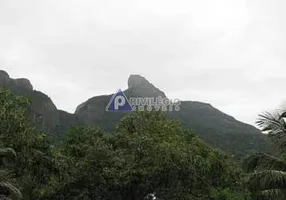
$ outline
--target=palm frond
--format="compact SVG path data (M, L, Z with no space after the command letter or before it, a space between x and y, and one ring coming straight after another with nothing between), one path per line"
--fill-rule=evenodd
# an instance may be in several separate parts
M12 199L4 195L0 195L0 200L12 200Z
M15 185L15 181L11 178L12 176L11 172L7 170L0 170L0 195L5 195L11 197L13 199L21 199L22 197L22 195L20 191Z
M280 159L270 155L262 153L259 153L252 155L245 159L243 164L246 171L248 172L252 172L255 170L261 171L262 170L275 170L286 171L286 162Z
M270 138L275 144L277 149L281 151L284 151L286 147L286 123L283 117L281 117L281 114L275 114L275 115L268 112L265 113L259 116L259 118L256 123L260 128L261 128L262 132L267 133Z
M282 130L282 133L285 133L286 128L286 124L284 120L282 119L280 114L276 113L277 114L272 114L268 112L264 112L266 113L259 115L259 117L256 123L262 130L270 134L279 134Z
M269 190L264 190L256 194L255 193L254 199L257 200L268 200L272 199L279 200L285 200L286 198L286 189L273 189Z
M286 172L282 171L268 170L264 170L266 171L257 172L253 173L248 176L248 180L247 182L249 186L249 188L253 191L258 191L276 189L282 189L286 188Z
M14 200L18 199L17 200L22 198L22 194L19 189L14 186L10 181L1 181L0 184L0 191L5 193Z
M279 119L280 117L280 119L285 118L286 118L286 111L283 111L280 115Z
M16 153L15 150L14 150L11 148L0 148L0 156L4 156L7 157L5 156L10 157L16 157Z

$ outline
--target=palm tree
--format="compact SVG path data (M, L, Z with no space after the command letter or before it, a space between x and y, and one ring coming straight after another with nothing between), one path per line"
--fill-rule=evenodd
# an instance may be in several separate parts
M13 149L9 148L0 148L0 194L0 200L17 200L22 198L22 195L20 191L15 185L15 180L12 178L12 174L10 170L6 167L8 163L9 160L16 157L16 153Z
M253 199L260 200L286 200L286 161L283 157L286 152L286 124L284 119L286 116L286 111L281 114L274 114L266 113L262 115L259 115L259 119L256 124L261 128L262 132L267 133L271 141L275 144L275 148L279 155L279 157L275 157L271 155L260 153L253 155L244 160L244 165L249 173L247 179L247 183L250 191L251 191Z

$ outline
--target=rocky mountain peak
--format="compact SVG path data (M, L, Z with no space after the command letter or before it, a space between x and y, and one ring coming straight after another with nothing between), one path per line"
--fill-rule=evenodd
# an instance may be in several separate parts
M10 77L8 73L0 69L0 87L8 88L9 89L18 95L27 97L28 99L32 100L31 109L29 114L29 118L34 125L46 131L51 131L59 125L59 112L54 104L50 98L45 94L41 92L34 90L32 84L28 79L24 78L18 78L14 79Z
M130 75L128 81L128 87L130 88L135 87L139 87L143 85L147 85L146 86L148 85L152 87L154 87L149 81L142 76L140 75L132 74L134 75Z
M0 70L0 83L5 83L9 82L10 78L8 73L6 71Z
M24 78L17 78L19 79L14 79L14 84L20 87L24 88L28 90L33 90L33 87L31 83L28 79Z
M28 79L24 78L18 78L16 79L10 78L9 74L5 71L4 70L0 70L0 84L3 85L15 85L16 87L28 90L33 90L33 87L31 83Z
M166 97L166 95L162 91L155 87L155 86L142 76L140 75L132 74L134 75L130 75L128 81L128 91L135 96L154 97L159 97L157 96Z

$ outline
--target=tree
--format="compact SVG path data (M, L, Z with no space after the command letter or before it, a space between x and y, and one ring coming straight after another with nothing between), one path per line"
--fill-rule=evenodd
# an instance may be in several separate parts
M66 134L62 146L54 152L54 157L56 161L56 166L58 173L52 175L50 183L45 192L43 199L110 199L114 199L108 191L110 187L111 183L107 174L110 166L112 165L111 161L114 154L111 145L107 143L102 130L94 127L72 127Z
M248 181L249 188L252 193L253 199L270 199L281 200L286 198L286 164L285 160L286 146L286 124L284 119L286 116L285 112L281 114L274 114L266 113L261 115L257 123L261 128L262 131L268 134L269 138L275 145L277 152L279 156L277 157L268 154L260 153L253 155L249 157L245 160L244 164L246 168L247 172L251 172L248 176Z
M217 149L215 149L205 143L195 134L191 131L183 128L177 121L167 120L162 112L138 112L129 115L121 120L117 127L117 131L111 139L117 155L116 167L119 172L114 175L115 182L121 181L119 187L124 195L123 199L141 199L149 194L155 194L158 199L215 199L211 192L215 190L219 191L227 188L233 190L240 178L240 171L227 155Z
M45 192L43 199L70 199L131 200L153 199L155 195L159 199L190 199L194 200L213 199L235 199L233 192L238 185L240 178L240 169L222 152L209 146L202 141L191 131L183 129L177 121L167 120L162 113L154 112L138 112L129 115L122 119L114 133L106 133L100 129L92 127L75 127L70 129L66 135L61 148L54 152L58 174L52 175L50 183Z
M121 120L114 132L108 133L96 127L73 127L66 133L60 146L52 149L44 133L32 127L27 119L30 113L30 101L25 98L18 96L7 90L0 89L0 154L7 155L0 159L1 163L9 168L0 169L0 193L9 196L14 191L21 191L24 199L55 200L60 199L99 200L130 200L155 199L184 200L231 200L244 198L243 191L240 186L241 172L237 165L223 152L210 146L204 142L193 132L182 127L178 121L167 120L162 112L138 112L132 113ZM9 162L8 155L17 155L12 162ZM10 188L11 191L1 193L1 188L6 189ZM11 176L6 176L7 171L11 172Z
M16 153L13 149L9 148L1 148L0 151L0 161L1 163L0 168L1 166L0 173L0 199L21 199L22 197L22 195L20 191L15 185L16 180L12 177L12 173L10 169L7 167L8 163L7 161L11 159L16 157Z
M0 145L3 147L12 149L16 152L17 156L14 163L11 167L11 171L13 172L16 181L23 195L23 199L37 199L41 191L41 187L46 184L49 178L49 174L53 169L53 159L52 161L49 145L46 140L46 136L41 132L34 129L29 123L27 119L30 113L30 101L24 97L18 96L8 90L0 88Z

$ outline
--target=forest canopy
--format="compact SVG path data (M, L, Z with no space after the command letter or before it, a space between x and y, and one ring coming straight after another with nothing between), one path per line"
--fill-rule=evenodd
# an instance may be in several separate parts
M72 127L68 130L63 139L56 146L48 140L46 134L32 127L28 121L30 101L23 97L18 96L7 90L1 88L0 111L0 124L1 166L0 194L7 199L92 199L110 200L108 199L128 200L155 199L180 199L200 200L205 199L243 199L247 194L241 185L242 173L237 164L226 154L220 150L212 147L201 140L195 133L190 130L182 128L179 122L167 119L161 112L136 112L126 116L118 124L115 131L108 133L99 128L86 126Z

